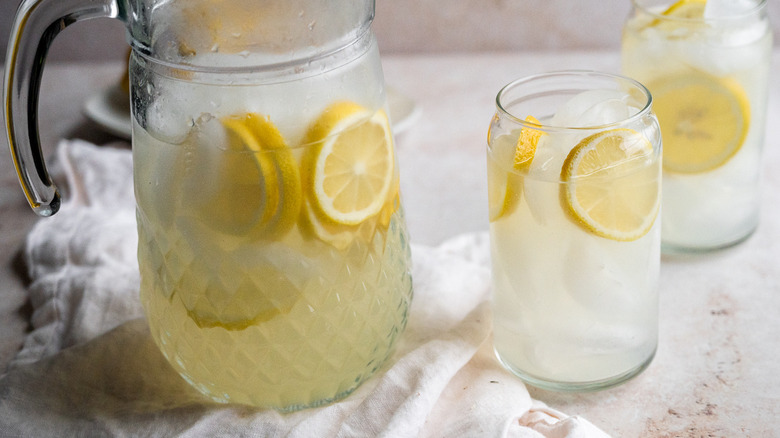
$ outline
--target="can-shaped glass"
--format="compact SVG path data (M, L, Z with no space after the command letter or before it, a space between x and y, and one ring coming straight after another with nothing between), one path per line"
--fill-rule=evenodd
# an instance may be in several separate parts
M612 386L634 377L648 366L656 352L658 328L658 305L657 284L660 262L661 139L659 125L651 109L652 97L645 87L636 81L617 75L582 70L546 73L514 81L497 93L497 110L489 127L487 152L491 257L492 263L494 349L502 364L529 384L552 390L591 390Z
M663 214L662 243L664 252L706 251L729 246L744 240L755 230L759 222L761 158L765 134L768 86L773 39L767 16L766 0L727 1L705 1L633 0L633 9L624 26L622 42L622 73L643 82L653 94L654 108L661 125L664 142L663 173Z

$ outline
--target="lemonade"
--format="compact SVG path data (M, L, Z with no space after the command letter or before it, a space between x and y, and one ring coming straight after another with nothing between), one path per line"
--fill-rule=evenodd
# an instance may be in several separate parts
M510 84L498 95L499 110L491 125L487 155L494 304L494 343L497 356L506 367L531 384L545 388L566 390L593 389L614 385L640 372L652 360L657 342L658 318L657 280L660 261L660 142L657 123L643 98L641 85L616 77L579 72L542 75ZM613 82L616 88L587 90L588 86L607 87Z
M767 96L772 40L771 29L767 20L765 0L680 0L676 2L644 0L634 0L634 12L624 27L622 49L623 73L644 83L652 92L654 109L660 121L664 143L664 153L662 233L665 251L716 249L736 243L750 235L757 225L759 216L761 155L766 124Z
M400 200L398 172L376 43L369 32L333 62L332 57L298 66L281 66L285 71L247 71L229 77L210 69L174 69L137 54L133 55L133 143L142 299L154 340L173 367L198 390L219 402L240 403L288 411L322 404L347 395L383 364L405 325L411 298L410 251Z

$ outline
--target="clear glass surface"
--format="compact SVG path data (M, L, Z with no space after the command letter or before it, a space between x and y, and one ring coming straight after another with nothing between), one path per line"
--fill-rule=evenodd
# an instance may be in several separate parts
M624 26L622 42L622 72L646 85L653 95L664 138L664 156L662 236L664 251L673 252L707 251L732 245L746 239L755 229L759 222L761 162L766 127L767 97L773 36L767 18L765 0L749 0L741 2L710 1L705 5L696 1L686 8L680 3L656 0L635 0L633 10Z
M186 52L187 63L174 66L136 51L130 66L132 100L134 165L138 220L142 302L146 310L153 338L174 368L196 388L218 402L234 402L288 411L320 405L346 396L383 365L405 325L412 294L410 252L399 191L399 183L378 48L371 32L367 30L338 50L297 58L288 52L270 54L264 51L224 54L228 62L269 62L259 67L235 66L222 69L211 65L222 53L205 44L206 52ZM342 164L337 148L350 147L348 158L359 157L361 169L345 169L374 178L374 167L390 166L369 184L376 195L355 194L378 208L358 220L336 216L323 205L319 176ZM320 161L327 150L335 157Z
M36 121L38 89L47 47L62 27L90 17L118 18L126 24L132 51L129 74L141 284L140 295L155 342L176 371L197 389L214 400L289 411L323 404L346 396L383 365L406 324L412 293L410 250L400 197L400 185L378 48L370 28L374 12L374 1L248 0L24 0L17 15L8 58L5 113L14 161L30 204L41 215L55 214L60 196L48 177L38 142Z
M487 151L493 291L493 325L495 353L504 366L530 384L553 390L590 390L612 386L633 377L650 363L657 346L658 316L657 280L660 262L660 133L646 88L635 82L618 76L589 72L559 72L518 80L506 86L497 96L497 111L490 126ZM582 219L597 218L596 213L587 213L591 193L617 210L634 209L641 212L641 224L618 232L603 216L590 224ZM596 156L609 151L612 140L593 150L602 169L590 174L572 174L573 162L587 163L586 146L616 135L623 138L615 152L636 147L637 152L624 160ZM536 132L539 137L531 162L518 159L530 132ZM529 114L539 121L527 121ZM573 205L585 207L574 212Z

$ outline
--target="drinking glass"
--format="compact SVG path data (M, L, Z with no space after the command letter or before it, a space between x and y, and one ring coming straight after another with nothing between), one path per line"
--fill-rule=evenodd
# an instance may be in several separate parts
M675 3L665 0L633 0L633 10L624 26L622 44L622 72L644 83L653 95L654 109L660 122L664 141L662 239L664 252L706 251L733 245L747 238L757 227L759 220L761 160L766 124L768 86L773 37L767 16L767 0L680 0Z
M506 368L534 386L556 390L587 390L609 387L637 375L651 362L657 346L658 318L657 282L660 262L660 220L661 138L658 122L651 110L651 95L640 83L624 77L598 72L570 71L541 74L514 81L503 88L496 97L497 110L489 128L487 149L491 256L492 260L494 348L499 359Z

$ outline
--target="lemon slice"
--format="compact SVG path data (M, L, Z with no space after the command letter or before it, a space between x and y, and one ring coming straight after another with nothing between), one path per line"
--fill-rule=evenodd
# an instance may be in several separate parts
M496 185L489 193L490 221L494 221L510 214L516 209L520 201L523 187L523 176L511 171L507 174L505 186ZM515 147L513 158L513 168L523 174L528 173L540 140L547 133L529 126L524 126L520 131ZM529 116L524 120L529 123L541 126L540 122L533 116Z
M514 168L521 171L526 171L529 169L536 152L537 147L541 137L547 133L535 128L526 126L522 128L516 146L514 158ZM541 127L541 123L533 116L528 115L524 121Z
M682 19L699 19L703 18L706 4L706 0L679 0L673 4L662 13L664 16Z
M654 153L652 145L644 136L633 130L622 128L598 132L584 139L572 149L564 162L561 173L562 182L560 193L562 205L574 222L589 232L615 241L631 241L639 239L651 229L659 211L659 167L650 164Z
M693 20L703 20L706 0L678 0L660 14L666 19L656 18L650 22L649 26L660 30L672 38L681 38L686 37L689 33L690 29L686 28L691 24L686 22Z
M309 129L305 138L309 150L306 156L303 177L307 196L318 218L327 222L340 225L357 225L380 212L388 199L394 179L394 157L393 142L387 117L383 111L372 112L352 102L339 102L328 107Z
M200 328L220 327L227 330L240 330L288 312L298 300L297 287L290 279L290 270L296 266L293 256L284 256L285 246L271 241L283 238L296 222L302 200L302 193L299 169L290 149L281 134L268 118L259 114L249 113L224 118L220 121L226 135L227 143L200 162L204 194L195 194L198 199L194 216L204 224L188 228L188 240L194 243L193 250L205 255L209 262L201 265L190 265L191 272L177 287L177 294L189 316ZM274 256L259 257L254 247L252 256L239 254L244 246L225 248L223 240L212 231L238 236L242 243L252 239L265 239L261 248ZM233 273L238 268L248 274L238 276Z
M330 245L339 250L344 250L354 241L358 230L358 226L350 225L337 224L321 220L307 201L301 211L301 215L299 223L304 236L310 237L314 237Z
M300 298L299 287L288 278L288 273L282 268L269 262L243 267L248 274L233 278L219 275L218 267L208 267L187 277L191 280L201 282L190 287L186 283L179 291L179 296L189 317L200 328L221 328L232 331L245 329L272 319L277 316L289 313ZM239 260L230 262L240 266Z
M201 205L197 216L214 229L227 234L246 236L253 238L281 238L295 223L299 212L302 195L299 169L290 149L279 132L268 118L257 114L250 113L245 115L229 117L222 120L228 140L225 148L216 158L216 168L207 189L211 195Z
M679 173L698 173L712 170L724 164L739 151L746 137L750 121L750 108L748 99L739 84L732 80L718 78L698 72L693 72L661 79L649 84L649 88L653 95L653 106L660 123L664 143L663 160L664 170Z
M320 218L313 208L306 203L302 209L300 224L302 232L308 237L315 237L339 250L346 250L356 239L360 239L364 242L370 242L376 232L381 232L385 236L392 220L393 214L397 212L400 207L400 189L399 180L396 175L393 185L381 210L377 215L357 225L351 225L337 224Z
M399 209L401 204L400 197L400 183L398 177L396 176L386 201L382 209L379 214L377 226L382 231L386 231L389 227L393 214Z
M311 270L320 268L297 249L290 248L285 242L265 242L261 245L239 245L227 249L222 247L220 239L209 239L198 226L183 228L182 250L179 258L174 258L180 263L185 263L187 275L179 276L169 300L178 300L187 316L200 328L221 328L227 330L239 330L268 321L280 315L288 314L300 300L308 278L312 275Z
M488 183L488 195L489 221L492 222L501 219L507 213L507 199L509 196L509 186L511 171L507 171L496 163L505 162L512 158L507 155L506 160L501 160L495 157L489 159L487 171ZM493 154L497 153L494 146ZM494 145L500 140L494 140ZM515 189L518 194L522 192Z

